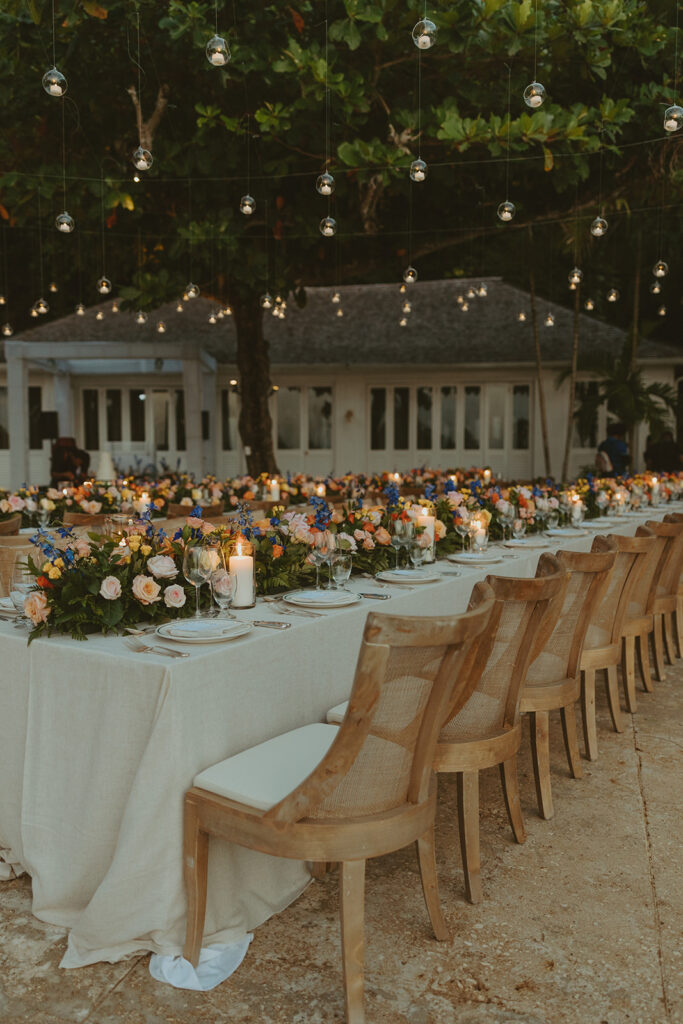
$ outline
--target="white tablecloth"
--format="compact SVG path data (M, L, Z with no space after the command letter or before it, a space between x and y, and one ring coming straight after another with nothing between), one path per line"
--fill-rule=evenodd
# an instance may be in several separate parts
M409 590L390 588L391 601L368 601L312 619L294 616L289 630L258 629L231 644L193 648L190 659L176 659L131 653L120 638L95 637L80 643L67 638L40 639L27 648L25 635L6 623L0 624L0 843L5 858L32 874L34 913L39 919L71 929L63 967L76 967L102 960L115 961L140 949L175 955L183 948L185 909L182 873L182 797L198 771L243 749L297 726L323 720L328 708L348 697L364 622L369 611L425 615L463 612L474 582L490 572L510 576L533 575L540 551L505 551L505 561L486 569L464 568L461 578L445 575L442 582ZM303 864L248 851L227 843L211 842L205 945L232 941L288 905L305 888L310 876ZM256 609L239 614L245 618L277 619L269 605L259 602ZM588 551L595 531L583 538L563 541L562 546ZM632 534L638 520L620 522L616 532ZM353 580L352 589L372 591L372 580ZM455 567L439 563L442 572Z

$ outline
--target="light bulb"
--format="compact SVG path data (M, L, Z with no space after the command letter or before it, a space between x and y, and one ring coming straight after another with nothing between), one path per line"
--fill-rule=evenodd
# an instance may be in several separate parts
M402 317L399 322L399 327L403 327L407 326L408 321L406 317Z
M470 286L467 290L466 294L466 298L469 299L475 298L477 293L476 292L474 288Z
M278 318L282 320L285 319L286 313L285 315L285 311L281 306L278 311Z
M327 237L331 237L335 235L337 231L337 222L333 217L327 216L320 221L319 229L323 236Z
M64 211L58 215L55 220L55 227L62 233L72 233L75 228L75 221L67 211Z
M256 204L255 200L250 194L246 194L241 197L239 207L242 214L246 216L250 216L254 213Z
M671 133L678 131L683 124L683 107L675 104L666 109L664 117L664 130Z
M418 278L418 273L416 269L412 266L408 266L403 273L403 281L407 284L411 284L416 282Z
M667 315L667 308L665 305L661 305L658 309L657 311L659 316L662 317Z
M576 282L572 281L570 281L569 286L569 290L576 291L578 286L577 286Z
M137 169L141 171L146 171L150 169L153 162L153 158L151 152L139 145L132 155L132 162Z
M176 312L180 313L183 312L184 308L182 301L179 300L176 305Z
M207 59L212 66L221 67L227 64L231 58L230 49L225 39L215 34L208 42L205 49Z
M419 49L424 50L430 49L436 43L437 31L436 25L431 20L424 18L416 23L412 31L412 38L415 44Z
M419 183L424 181L427 176L427 164L421 159L419 158L411 162L409 172L411 181Z
M276 318L278 317L279 313L279 305L276 304L272 309L271 311L271 315Z
M271 294L267 292L260 297L260 307L267 310L272 308L273 302Z
M67 93L68 84L64 75L54 66L44 74L42 80L43 90L50 96L58 98L63 96Z
M514 218L516 211L515 205L511 201L507 200L500 204L497 210L497 214L500 219L505 222L509 222Z
M463 296L459 293L456 300L458 305L462 305L465 301Z
M517 315L517 320L521 323L526 322L527 316L525 312L524 311L520 311Z
M30 312L30 316L33 318L38 318L40 314L39 313L36 305L35 304L31 307Z
M655 295L657 295L661 293L662 288L661 284L659 280L655 280L650 286L650 292Z
M48 313L49 309L49 305L45 299L40 297L35 304L35 307L40 315L44 315Z
M331 301L334 305L340 303L341 296L339 291L336 291L332 294Z
M596 237L601 237L605 235L608 229L608 223L606 219L600 215L593 220L590 227L591 234Z
M570 273L568 277L570 284L578 285L582 281L583 277L583 273L576 265Z
M607 300L612 303L617 302L620 296L619 291L613 288L608 291L607 296Z
M217 317L216 313L212 312L208 314L208 320L209 324L215 325L217 322Z
M230 305L226 305L222 310L223 316L228 317L232 316L232 309Z
M112 289L111 281L105 276L103 276L98 279L97 284L97 290L100 294L105 295L109 294Z
M133 182L137 184L138 183L140 183L141 179L138 173L136 172L133 176Z
M593 311L595 307L595 301L591 298L587 298L584 304L585 311Z
M102 321L104 318L104 313L101 309L97 311L95 319L98 321Z
M119 300L114 300L111 307L111 313L116 314L120 311Z
M555 319L553 314L549 312L546 316L544 321L544 325L549 328L555 326Z
M6 303L6 298L4 294L0 294L0 306L4 306Z
M144 325L147 321L148 317L147 313L141 310L136 313L135 320L136 324L140 325Z
M58 292L58 286L56 282L52 281L49 285L49 291L54 294ZM2 302L1 300L0 304L4 304L4 298L3 300L1 296Z
M460 307L461 311L466 313L469 309L469 304L465 301L464 300Z
M319 175L316 181L316 189L319 194L323 196L330 196L335 190L335 181L333 176L326 171Z
M75 308L75 314L79 316L85 316L86 309L83 303L78 303Z
M410 302L406 300L403 304L402 308L402 312L405 314L410 314L412 310L412 306Z
M162 334L166 332L166 326L164 320L159 320L156 325L156 333Z
M186 286L184 297L187 300L194 299L199 296L200 290L198 286L191 282Z
M13 329L10 323L4 323L1 329L3 337L10 337L13 333Z
M668 264L663 260L659 259L653 267L652 271L653 275L657 278L663 278L668 274L669 270Z
M486 297L488 293L488 288L485 283L481 283L479 287L478 292L479 297Z
M402 285L401 283L399 290L400 294L404 294L406 290L406 286L404 282Z
M223 310L219 309L216 314L218 320L223 320L225 315Z
M528 107L535 109L539 108L543 103L546 97L546 91L544 87L541 83L534 81L527 86L523 94L524 101Z
M343 317L343 310L340 306L340 308L338 308L336 312L336 316L339 318Z

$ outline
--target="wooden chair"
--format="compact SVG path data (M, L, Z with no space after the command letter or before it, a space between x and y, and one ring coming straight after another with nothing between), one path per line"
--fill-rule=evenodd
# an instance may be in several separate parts
M184 858L188 913L184 955L194 966L198 963L205 915L209 835L272 855L319 863L340 862L342 958L348 1024L363 1024L364 881L366 860L416 842L425 899L437 939L449 938L439 903L434 846L436 780L431 768L439 731L455 702L465 701L477 681L474 649L486 628L494 606L490 587L478 584L469 612L459 616L407 618L370 613L367 620L347 712L340 727L320 723L302 727L245 751L199 773L185 798Z
M167 510L167 516L169 519L182 517L187 518L196 506L196 502L191 505L185 505L178 503L169 502ZM222 515L224 507L223 502L219 502L206 506L202 506L202 519L214 518Z
M0 536L8 536L17 535L21 526L22 517L20 513L11 516L7 519L3 521L0 521Z
M641 559L645 557L654 543L654 538L645 536L628 538L619 535L597 536L592 542L591 552L617 551L614 565L601 600L595 608L586 636L580 662L582 677L581 704L586 758L596 761L598 752L595 706L595 686L596 672L605 671L608 701L614 730L621 733L625 727L619 699L617 667L620 663L622 654L622 629L633 586L639 572Z
M660 679L659 667L663 668L664 654L672 666L676 658L674 630L674 617L678 603L678 592L683 564L683 523L667 516L663 522L647 522L649 527L659 538L666 538L666 545L657 567L652 594L651 611L653 618L653 640L655 659L655 666Z
M474 904L481 899L479 824L479 770L499 765L507 812L516 841L520 843L526 839L519 798L516 761L521 739L520 705L521 689L539 632L547 616L552 617L551 630L559 613L569 576L554 556L544 553L539 560L535 579L519 579L488 576L486 580L495 594L495 605L487 631L487 642L480 655L485 662L477 687L466 704L457 708L441 732L435 755L434 767L437 772L455 772L457 777L460 842L467 899Z
M101 513L93 514L81 513L65 510L63 516L63 525L66 527L103 527L110 513Z
M675 577L675 570L672 570L673 582L677 597L675 606L672 616L672 631L675 643L676 651L679 658L683 656L683 582L681 582L681 576L683 573L683 561L678 569L678 578ZM683 523L683 514L679 513L673 513L665 517L665 522Z
M16 561L25 560L30 554L37 561L35 546L30 543L26 536L5 536L0 539L0 596L5 597L9 594L12 575Z
M539 813L545 820L553 817L553 808L550 769L549 729L550 711L560 710L566 752L571 774L574 778L583 777L576 733L575 704L581 695L580 661L587 629L606 585L616 557L616 552L586 553L559 551L556 556L559 563L570 575L561 609L551 632L545 627L536 645L536 654L526 673L521 700L521 712L529 714L533 765Z

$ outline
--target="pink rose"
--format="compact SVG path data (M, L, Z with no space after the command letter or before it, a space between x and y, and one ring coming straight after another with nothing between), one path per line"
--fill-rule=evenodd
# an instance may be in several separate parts
M21 511L25 506L25 501L17 495L13 494L9 498L9 503L11 507L14 511Z
M121 596L122 590L120 582L115 576L108 576L102 581L99 593L105 600L116 600Z
M378 544L386 546L391 544L391 537L387 530L383 527L379 527L376 531L375 535L375 539Z
M24 612L36 626L46 621L51 612L51 608L48 606L47 597L43 591L36 591L29 594L24 601Z
M355 529L353 536L357 542L362 543L366 536L365 531L359 529Z
M160 600L159 596L161 588L151 577L139 574L133 579L132 589L133 595L144 605L148 605L156 602Z
M203 520L198 517L193 517L191 516L186 518L186 524L192 528L198 530L202 528Z
M172 557L164 555L158 555L148 559L147 568L156 579L172 579L177 576L178 572L174 559Z
M70 545L75 552L78 559L90 555L90 542L85 538L79 538L71 545Z
M180 608L184 606L186 602L186 595L182 586L178 584L173 584L166 587L164 591L164 602L168 608Z
M375 544L371 537L368 536L362 543L362 548L366 550L374 550Z

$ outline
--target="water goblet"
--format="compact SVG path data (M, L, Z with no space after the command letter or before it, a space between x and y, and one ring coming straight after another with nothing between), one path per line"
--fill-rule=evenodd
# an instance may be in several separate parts
M10 582L10 596L12 603L19 614L15 622L15 628L21 628L28 626L33 629L33 624L24 611L24 604L27 596L37 589L36 579L29 569L27 563L19 561L13 566Z
M206 553L203 544L191 544L186 547L183 559L183 574L188 583L195 587L196 601L194 618L200 618L200 610L199 606L201 586L207 581L211 571L209 567L210 562L206 557Z
M556 510L552 509L548 512L546 523L546 529L556 529L558 525L559 521L559 514Z
M211 574L210 581L213 597L214 600L219 609L219 618L228 618L232 619L236 617L229 611L234 595L236 580L235 575L227 570L223 564L214 569Z
M333 534L326 530L322 530L315 533L312 547L309 556L316 569L316 590L323 589L320 580L320 567L325 564L330 564L329 560L332 553L336 548L336 539Z
M337 553L332 562L332 569L333 589L346 589L345 585L348 581L350 577L352 569L352 555L348 553Z
M526 522L520 518L515 518L512 523L512 530L513 536L516 540L520 540L523 538L526 531Z
M391 538L391 542L396 554L396 571L399 567L399 557L401 549L408 547L414 535L414 525L412 521L398 518L394 521L393 528L393 534Z
M413 569L417 570L421 568L424 564L427 552L427 549L420 545L419 541L413 541L408 549L410 561Z
M454 527L456 532L461 538L463 542L463 548L466 546L464 541L469 537L470 529L469 521L470 517L466 508L462 507L458 507L454 514Z

